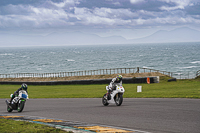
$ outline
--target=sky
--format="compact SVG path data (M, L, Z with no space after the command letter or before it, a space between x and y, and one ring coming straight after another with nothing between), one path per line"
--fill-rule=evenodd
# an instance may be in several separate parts
M98 35L102 37L106 37L115 35L117 36L121 36L127 39L134 39L144 37L152 34L160 30L172 30L181 27L188 27L200 31L200 0L0 0L0 33L24 34L37 35L47 35L51 33L80 32L94 34Z

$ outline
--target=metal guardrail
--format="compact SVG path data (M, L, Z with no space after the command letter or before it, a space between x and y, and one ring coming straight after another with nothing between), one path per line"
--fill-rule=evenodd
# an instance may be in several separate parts
M200 71L199 69L196 73L196 77L200 76Z
M172 73L170 72L162 71L153 69L145 68L135 67L137 68L115 68L107 69L89 70L81 71L67 72L49 73L18 73L4 74L0 74L0 78L26 78L30 77L33 78L37 77L37 78L54 77L62 77L79 76L96 75L103 75L118 74L135 73L144 73L153 72L157 72L170 76L172 76Z

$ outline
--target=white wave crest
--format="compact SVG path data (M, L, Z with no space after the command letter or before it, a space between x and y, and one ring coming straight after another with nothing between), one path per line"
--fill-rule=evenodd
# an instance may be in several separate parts
M76 60L70 59L66 59L66 61L72 61L72 62Z
M189 63L196 64L200 64L200 61L193 61L195 62L191 62Z
M187 69L196 68L200 66L189 66L187 67L177 67L175 68L183 69Z
M1 55L6 55L4 56L9 55L14 55L9 53L3 53L5 54L0 54Z

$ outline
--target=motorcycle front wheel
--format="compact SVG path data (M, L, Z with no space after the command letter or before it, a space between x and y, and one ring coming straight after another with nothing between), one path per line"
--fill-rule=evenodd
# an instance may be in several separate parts
M114 99L117 106L120 106L122 104L123 100L123 95L119 93L117 94L116 95Z
M102 99L102 102L104 106L108 106L109 104L106 98L106 94L105 93Z
M25 101L22 101L18 103L18 109L17 107L18 112L22 112L23 109L25 104Z
M12 112L14 110L8 106L7 105L7 110L8 112Z

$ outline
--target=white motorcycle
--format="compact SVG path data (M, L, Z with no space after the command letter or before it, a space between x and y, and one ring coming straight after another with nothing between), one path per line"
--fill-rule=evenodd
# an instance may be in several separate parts
M123 100L123 95L125 91L124 87L123 86L119 86L117 84L115 88L110 94L110 96L107 96L107 92L106 95L105 93L102 99L102 102L104 106L108 106L110 103L114 103L118 106L120 106L122 104ZM109 90L108 86L106 86L106 90L108 91Z
M22 111L24 108L26 100L29 99L28 96L27 92L23 90L20 90L19 93L19 95L14 98L11 102L11 103L10 105L8 100L6 100L7 107L7 111L9 112L13 112L11 111L16 110L19 112L23 112ZM11 94L10 96L11 98L13 94Z

